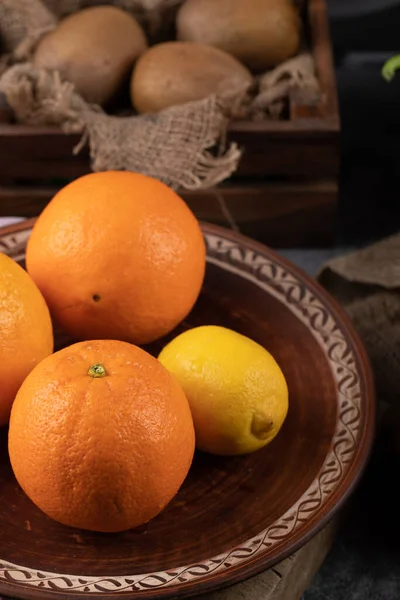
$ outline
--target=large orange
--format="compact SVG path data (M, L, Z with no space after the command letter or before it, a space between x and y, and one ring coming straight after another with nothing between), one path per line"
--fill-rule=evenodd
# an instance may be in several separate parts
M189 313L200 292L205 270L205 245L198 222L183 200L169 187L152 178L136 173L111 171L90 174L76 180L57 193L38 219L27 247L27 269L41 290L56 321L77 339L119 339L139 344L149 342L169 332Z
M20 386L27 375L39 361L53 352L53 336L52 325L48 308L38 288L23 268L3 253L0 253L0 426L8 422L12 403Z
M194 428L188 402L180 386L160 363L146 352L125 342L106 340L77 343L54 354L43 361L32 371L20 389L13 406L9 432L9 450L11 462L17 480L30 499L49 516L63 524L85 529L108 532L125 530L147 522L161 511L178 491L188 472L194 454Z

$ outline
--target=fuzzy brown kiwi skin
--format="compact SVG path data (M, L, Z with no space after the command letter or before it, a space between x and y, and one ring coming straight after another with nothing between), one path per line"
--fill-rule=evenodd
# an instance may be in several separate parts
M74 13L61 21L58 27L43 37L36 49L32 62L37 68L59 72L63 80L73 83L78 93L88 102L104 106L118 93L131 73L134 62L148 47L147 39L141 27L134 17L119 8L111 6L95 6Z
M298 52L301 38L301 20L298 10L291 0L185 0L177 15L177 36L178 40L209 44L230 53L246 65L254 72L261 72L273 67L290 58Z
M168 107L202 99L213 94L241 91L248 87L253 81L253 77L250 71L236 59L227 53L211 46L195 43L171 41L152 46L138 60L133 71L131 83L131 98L134 108L140 113L154 113Z

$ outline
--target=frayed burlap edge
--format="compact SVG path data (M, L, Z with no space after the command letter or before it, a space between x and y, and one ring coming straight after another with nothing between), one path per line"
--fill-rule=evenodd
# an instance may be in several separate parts
M10 54L13 61L19 61L29 59L37 43L45 33L49 32L57 26L58 20L50 10L39 0L1 0L0 5L0 24L3 50Z
M303 52L297 56L285 62L256 79L257 90L249 105L247 117L253 120L265 120L266 116L276 119L280 119L286 101L291 98L304 105L314 105L318 103L321 97L320 87L316 74L314 61L310 53Z
M272 115L274 110L278 110L283 95L307 79L312 81L312 63L307 55L301 55L269 73L272 88L266 89L265 78L263 83L262 100L249 88L235 91L225 96L211 96L199 101L169 108L157 114L125 117L106 115L100 107L87 104L69 82L63 81L58 73L38 70L29 62L17 64L9 68L0 79L0 92L4 93L18 123L36 126L58 125L65 133L83 133L83 138L78 151L87 140L89 145L93 171L119 169L138 171L158 178L174 187L180 186L190 189L198 189L212 186L229 177L237 168L241 155L240 149L234 144L226 145L226 133L229 122L235 119L252 119L261 110ZM265 94L268 94L268 106L264 106Z
M343 304L368 352L374 371L376 387L379 394L378 400L389 405L399 405L399 396L398 375L400 366L400 233L362 249L334 259L323 265L318 275L319 282Z
M35 126L58 125L67 133L80 132L84 129L83 113L89 109L89 105L76 93L72 84L61 80L60 76L57 72L49 73L45 71L35 69L31 63L25 63L12 66L3 75L0 80L0 92L4 94L17 122ZM93 107L93 111L102 109Z
M174 187L182 186L188 189L195 189L212 186L228 177L236 170L242 153L236 144L225 145L226 131L233 110L247 90L242 90L223 97L211 96L202 100L170 108L153 115L134 116L125 118L106 115L100 107L89 105L76 92L70 83L62 81L57 72L50 73L35 69L30 62L11 67L0 80L0 92L4 93L18 121L31 125L58 125L67 133L83 133L77 152L87 140L89 144L93 171L114 169L137 171L153 176Z

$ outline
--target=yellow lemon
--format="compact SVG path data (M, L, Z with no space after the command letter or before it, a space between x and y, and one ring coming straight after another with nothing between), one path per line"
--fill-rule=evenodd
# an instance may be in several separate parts
M278 433L286 417L288 410L288 390L285 378L279 366L270 353L256 342L232 330L217 326L201 326L185 332L178 336L165 346L158 357L161 363L177 378L186 394L191 408L196 434L196 446L201 450L218 455L233 455L249 453L258 450L271 442Z

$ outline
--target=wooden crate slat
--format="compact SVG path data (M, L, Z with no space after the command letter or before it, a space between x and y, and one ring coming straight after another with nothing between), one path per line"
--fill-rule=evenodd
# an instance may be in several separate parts
M308 14L310 34L310 43L318 77L321 87L323 95L323 118L335 120L339 128L339 110L337 90L333 57L327 9L326 2L319 0L308 0Z
M177 190L200 220L216 223L230 228L234 227L243 233L277 247L328 245L332 243L336 219L337 183L333 180L308 183L271 184L265 183L261 186L249 185L227 185L220 187L197 191ZM37 216L57 191L57 187L17 186L2 186L0 190L0 211L3 216Z

